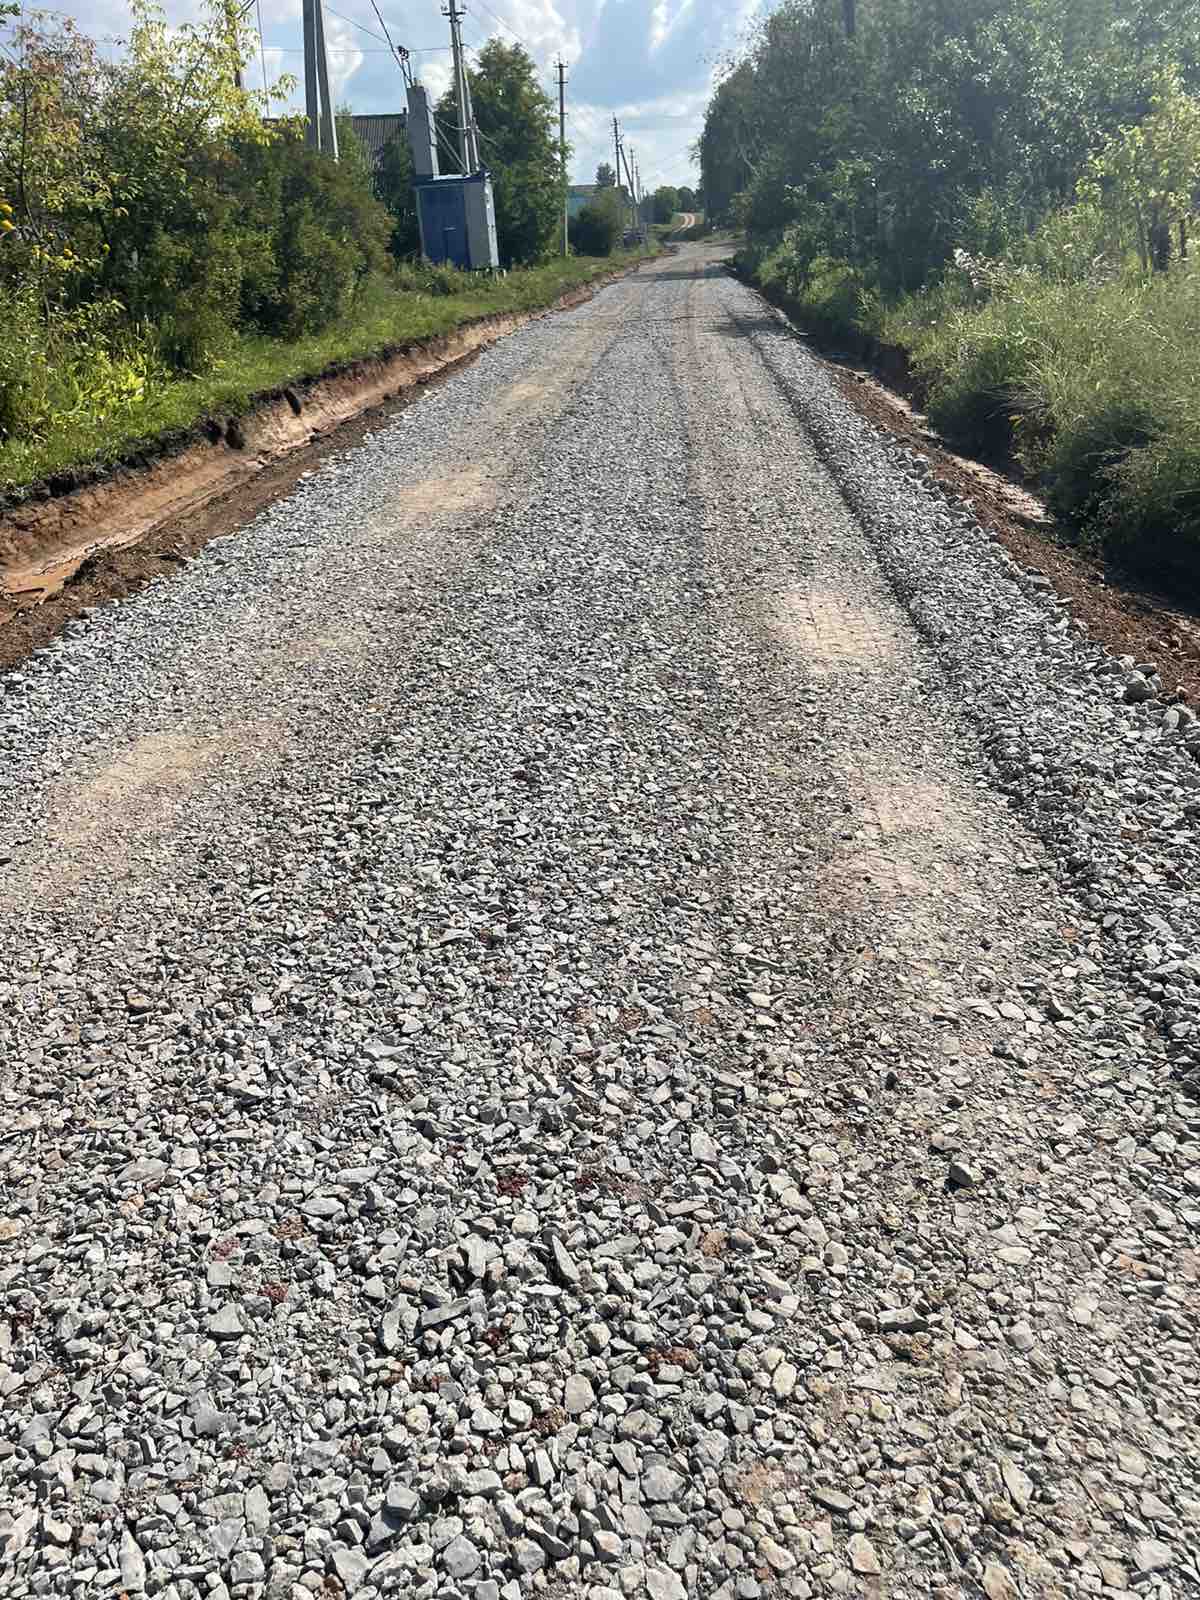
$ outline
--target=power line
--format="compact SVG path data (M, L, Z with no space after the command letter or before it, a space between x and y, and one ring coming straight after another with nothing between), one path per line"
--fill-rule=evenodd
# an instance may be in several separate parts
M263 30L261 6L261 0L255 0L257 19L257 27L260 49L260 59L263 77L264 115L269 117L270 109L269 86L263 38Z
M500 17L484 0L473 0L473 3L478 5L492 18L494 22L522 47L534 62L544 71L550 69L550 63L539 61L537 51L533 45ZM480 49L480 45L476 43L471 46L475 49Z
M503 21L486 3L486 0L474 0L483 10L487 12L500 27L511 35L532 57L534 53L533 47L508 24Z
M327 49L326 53L331 56L345 56L392 55L390 51L383 49L366 48L354 46L342 48L335 47ZM269 51L279 54L303 55L303 49L299 47L286 47L275 45L271 45L264 47Z
M342 48L332 48L326 52L331 55L390 55L394 53L384 48L370 48L354 46ZM272 44L265 46L266 50L280 54L302 54L303 50L298 47L288 47ZM445 53L450 49L449 45L410 50L410 54L425 53Z
M334 10L329 7L325 7L330 15L334 16L374 38L379 39L390 47L390 41L384 35L377 33L365 25Z
M682 155L690 154L694 141L690 141L688 145L662 158L658 167L651 169L646 176L653 177L659 174L673 161ZM694 166L696 162L690 163Z

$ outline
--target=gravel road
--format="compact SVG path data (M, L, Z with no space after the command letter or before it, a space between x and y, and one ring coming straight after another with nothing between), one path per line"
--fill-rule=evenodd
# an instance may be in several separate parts
M0 1586L4 1594L223 1600L391 1595L755 1600L760 1595L1181 1597L1200 1593L1197 1332L1200 1202L1200 770L1189 716L1155 698L1156 681L1080 638L1062 607L848 408L804 346L702 247L692 247L507 340L167 582L96 614L0 684L0 1133Z

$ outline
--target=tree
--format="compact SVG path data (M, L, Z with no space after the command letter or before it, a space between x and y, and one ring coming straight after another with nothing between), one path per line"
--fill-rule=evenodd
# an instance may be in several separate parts
M493 176L498 243L502 261L529 263L551 253L559 242L565 196L556 108L537 80L537 68L521 45L510 45L493 38L480 50L476 67L468 68L473 106L481 137L481 156ZM451 122L456 116L452 95L446 94L439 106L439 117Z
M680 211L687 213L693 213L699 209L696 193L689 187L685 185L680 187L678 191L678 207Z
M653 194L653 220L657 223L669 223L678 211L682 210L679 191L671 186L665 185L659 187Z
M263 96L235 87L229 51L245 52L250 40L238 32L231 42L225 5L214 4L210 24L169 27L149 0L134 0L134 25L124 53L107 63L74 27L28 26L0 54L0 200L11 209L0 252L0 287L15 285L25 309L36 303L45 338L93 346L98 361L102 342L153 341L158 358L184 371L202 370L226 344L231 327L238 324L291 335L315 329L344 309L362 281L384 263L387 217L372 197L363 162L334 164L305 150L299 120L263 123Z
M616 187L616 174L612 166L606 162L601 162L598 166L596 172L596 187L602 189Z
M719 85L707 109L704 129L699 143L703 185L713 218L723 219L728 215L734 199L749 183L759 146L757 92L760 86L751 62L743 62Z
M392 221L389 249L397 261L420 253L420 236L411 152L407 138L403 135L388 141L383 150L373 178L373 187L376 198L385 206Z
M622 232L623 221L621 205L614 188L606 187L569 222L569 241L572 249L579 255L594 256L609 256Z
M1171 258L1173 233L1179 228L1181 254L1186 250L1186 223L1193 210L1200 181L1200 102L1183 91L1177 66L1164 68L1150 98L1150 112L1139 125L1120 127L1094 157L1080 187L1080 198L1108 215L1113 221L1118 249L1133 237L1143 271L1165 271Z
M852 35L842 0L784 0L760 22L746 55L729 70L710 99L699 147L706 215L715 221L733 215L745 225L752 251L768 252L786 236L789 255L800 274L820 256L835 256L868 270L886 290L914 288L951 262L957 249L996 254L1034 231L1042 217L1070 203L1080 176L1100 154L1113 170L1092 175L1114 194L1138 186L1158 196L1144 216L1146 258L1164 260L1186 184L1188 129L1182 100L1169 112L1152 104L1162 70L1175 68L1184 98L1200 92L1200 10L1192 0L954 0L857 0ZM1138 151L1110 144L1119 130L1138 128L1156 116Z
M348 168L364 188L371 188L374 180L374 169L369 151L354 129L352 109L346 104L336 110L335 119L339 157L339 163Z

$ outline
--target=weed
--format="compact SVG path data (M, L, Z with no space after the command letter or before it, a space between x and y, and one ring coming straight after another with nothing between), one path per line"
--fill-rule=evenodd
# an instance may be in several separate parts
M599 259L571 257L489 278L438 269L400 268L395 277L380 276L364 284L350 307L319 332L288 340L241 332L228 335L217 367L198 376L174 376L164 363L146 362L132 354L105 368L97 397L76 382L66 403L45 388L45 361L40 347L8 346L0 354L0 489L21 488L69 468L120 461L165 437L186 432L206 416L244 413L255 397L313 377L333 367L440 335L489 315L532 311L640 257L639 251ZM200 345L214 337L210 327L180 323L172 331L167 357L177 369L200 359ZM41 421L33 434L17 433L12 425L35 404Z

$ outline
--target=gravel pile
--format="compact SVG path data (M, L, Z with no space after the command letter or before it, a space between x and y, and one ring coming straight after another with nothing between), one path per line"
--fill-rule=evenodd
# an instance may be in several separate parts
M369 1595L757 1600L759 1595L1184 1595L1198 1592L1195 1337L1200 1120L1172 1072L1187 1071L1191 996L1191 757L1150 706L1131 706L983 538L904 475L752 295L686 258L512 338L164 587L110 610L4 683L2 1026L0 1185L0 1571L6 1596L147 1594L182 1600ZM457 474L463 439L511 399L526 397L485 453L487 487L404 524L416 487ZM532 381L583 351L579 378L547 398Z

